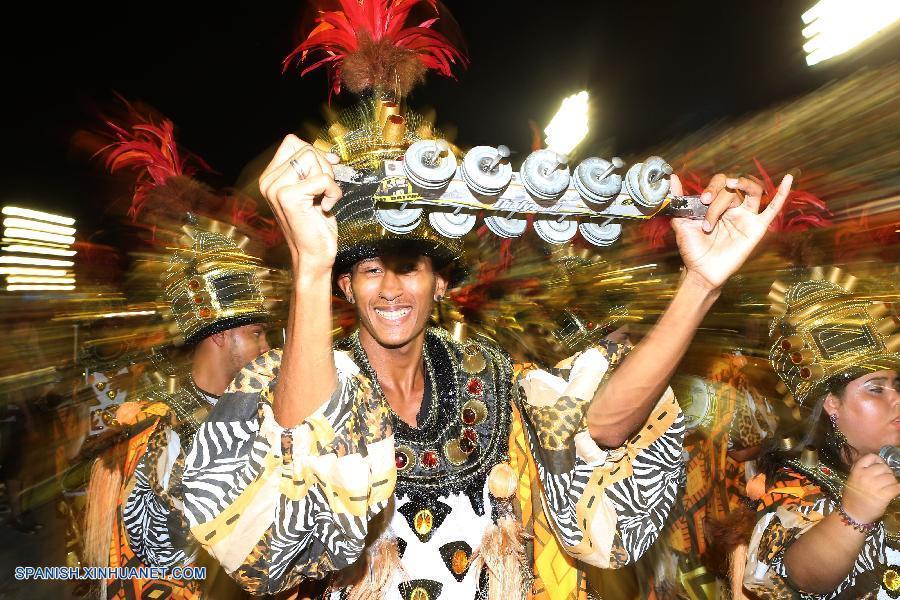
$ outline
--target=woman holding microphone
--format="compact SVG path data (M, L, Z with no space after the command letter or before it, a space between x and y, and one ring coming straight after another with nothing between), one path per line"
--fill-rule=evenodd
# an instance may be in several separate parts
M750 542L743 585L760 598L900 598L900 539L892 501L900 495L900 484L891 469L878 454L881 448L900 445L900 356L897 352L900 336L894 333L897 323L884 305L852 292L855 280L835 269L826 274L818 268L811 279L786 288L776 282L770 295L779 314L771 328L776 341L769 357L784 386L785 402L794 414L793 424L765 448L761 464L766 473L766 491L758 499L758 521Z

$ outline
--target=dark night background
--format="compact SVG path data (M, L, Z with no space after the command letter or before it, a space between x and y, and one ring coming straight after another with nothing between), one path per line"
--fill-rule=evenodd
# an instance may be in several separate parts
M244 165L303 122L319 121L327 90L323 72L300 79L295 72L281 75L281 60L296 44L307 5L301 2L210 3L158 2L53 5L35 2L17 7L21 14L7 21L3 44L6 106L3 130L4 157L0 201L64 212L78 218L81 232L97 227L111 193L101 165L72 150L71 137L79 128L96 128L98 110L114 106L113 91L153 106L176 123L179 143L202 157L219 173L204 178L216 186L233 184ZM498 0L447 2L466 37L472 65L455 82L433 76L409 98L411 107L436 106L439 123L458 126L457 142L463 146L504 143L523 153L530 147L529 118L545 126L563 96L585 87L591 91L594 109L591 128L604 147L625 155L723 118L738 116L796 97L868 64L882 64L898 54L897 36L887 36L847 56L809 69L803 59L800 15L813 1L581 2L557 1L531 4ZM339 106L353 100L342 96L334 102Z

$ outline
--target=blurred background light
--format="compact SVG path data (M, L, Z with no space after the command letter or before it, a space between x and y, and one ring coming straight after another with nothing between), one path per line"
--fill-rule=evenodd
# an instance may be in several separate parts
M589 96L587 91L582 91L568 97L563 100L560 108L545 129L547 148L563 155L569 155L574 149L586 136L588 132L588 108Z
M802 21L806 25L802 31L803 36L809 40L802 46L807 54L806 61L809 67L846 52L878 33L894 25L900 17L900 0L821 0L802 15Z
M6 206L2 208L2 214L8 216L16 216L25 217L31 219L36 219L67 226L71 226L75 224L75 218L62 216L35 210L12 206Z
M0 274L6 275L7 292L32 291L70 291L75 289L75 274L67 268L75 267L75 260L46 257L51 256L73 257L78 253L70 247L75 241L75 220L69 217L16 206L4 206L0 212L4 215L2 245L3 254L0 258Z

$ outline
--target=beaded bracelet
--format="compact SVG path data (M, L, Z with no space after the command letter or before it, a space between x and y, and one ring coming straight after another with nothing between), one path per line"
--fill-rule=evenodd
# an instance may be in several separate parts
M843 505L839 505L839 509L842 519L842 523L849 526L860 533L868 534L876 528L877 523L864 523L854 520L845 510Z

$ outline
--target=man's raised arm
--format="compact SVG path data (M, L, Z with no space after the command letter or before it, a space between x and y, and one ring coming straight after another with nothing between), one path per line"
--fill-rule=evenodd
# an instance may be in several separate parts
M709 206L706 220L673 219L673 226L685 268L685 275L671 303L649 334L636 346L595 395L586 416L590 436L601 446L618 447L645 422L653 407L662 394L703 318L717 298L721 288L730 276L740 268L760 241L786 201L793 179L790 174L784 177L775 196L763 212L759 211L762 189L758 183L747 178L729 179L720 174L713 177L700 199ZM675 194L681 194L681 184L673 176L672 189Z
M323 154L293 135L288 135L259 179L260 190L270 204L283 233L291 255L293 281L289 314L282 360L274 395L273 410L277 423L286 428L295 426L315 411L333 395L338 383L332 349L331 316L332 270L337 250L337 226L335 218L330 212L343 193L333 178L332 164L337 162L336 156Z

